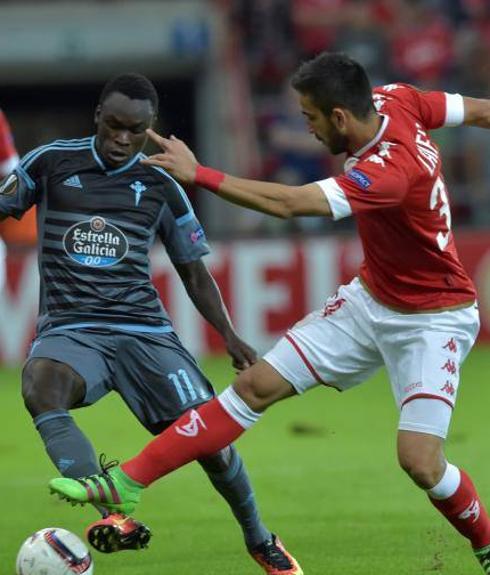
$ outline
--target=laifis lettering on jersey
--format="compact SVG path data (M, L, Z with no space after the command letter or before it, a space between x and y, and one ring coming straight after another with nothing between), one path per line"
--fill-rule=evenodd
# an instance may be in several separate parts
M427 134L419 123L416 123L417 131L415 139L417 149L420 154L416 157L429 172L431 176L433 176L439 162L439 153L437 148L430 140Z

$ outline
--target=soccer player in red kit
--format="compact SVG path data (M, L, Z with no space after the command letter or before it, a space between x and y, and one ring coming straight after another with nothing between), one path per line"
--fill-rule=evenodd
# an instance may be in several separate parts
M490 128L490 102L441 92L422 92L406 84L392 84L372 90L362 66L343 54L325 52L301 65L291 80L311 133L335 154L346 153L345 174L298 187L241 179L201 165L183 142L172 136L168 139L149 133L163 151L145 161L163 168L183 183L194 183L233 203L282 218L298 216L356 217L365 257L357 278L340 288L323 308L313 312L292 327L259 362L245 371L217 398L183 416L174 425L147 445L139 455L105 474L77 480L53 479L50 488L75 502L96 501L128 511L137 505L142 488L191 460L216 451L238 438L273 403L321 384L344 390L361 383L385 364L400 413L397 442L399 463L418 487L425 490L431 503L470 543L485 573L490 574L490 519L468 474L446 459L443 448L457 394L460 368L476 338L480 326L474 287L458 258L451 229L451 213L438 150L428 134L431 129L462 124Z
M19 160L10 127L6 118L1 109L0 110L0 180L7 176L16 166ZM0 237L0 292L5 282L5 245L2 239Z

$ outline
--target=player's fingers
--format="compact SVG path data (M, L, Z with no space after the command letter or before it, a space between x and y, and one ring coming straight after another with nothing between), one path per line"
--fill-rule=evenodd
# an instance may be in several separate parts
M140 159L140 163L144 165L155 166L165 167L169 166L168 158L166 158L166 156L162 154L156 154L144 159Z
M155 154L146 158L142 158L139 163L146 164L154 164L152 163L163 161L166 157L162 154Z
M156 133L155 131L150 128L149 127L146 131L147 135L158 145L165 150L167 148L167 144L168 140L165 138Z

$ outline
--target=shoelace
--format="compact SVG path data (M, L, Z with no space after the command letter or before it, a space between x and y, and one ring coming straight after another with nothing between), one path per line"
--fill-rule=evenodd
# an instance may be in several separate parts
M109 470L119 465L119 461L117 460L113 460L107 461L107 457L103 452L99 457L99 463L101 470L101 474L106 475L107 475Z
M90 475L85 477L77 478L77 481L87 488L87 480L94 480L98 481L99 476L102 475L106 479L110 479L110 476L108 474L109 470L119 465L119 460L113 460L107 461L107 457L103 452L99 457L99 465L101 469L100 473Z
M288 558L282 550L276 545L275 540L272 540L264 545L264 548L262 553L264 560L278 568L283 569L290 569L292 565Z

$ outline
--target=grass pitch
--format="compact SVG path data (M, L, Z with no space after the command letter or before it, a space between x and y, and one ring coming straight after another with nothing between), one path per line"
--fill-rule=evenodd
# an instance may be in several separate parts
M343 395L333 390L318 389L273 407L260 423L239 440L238 447L248 466L265 523L280 536L301 563L306 575L341 575L356 573L364 575L477 575L480 571L465 541L452 530L397 467L395 449L397 413L385 374ZM154 530L152 545L147 551L105 555L94 552L96 575L253 575L261 572L244 551L240 532L229 511L196 464L192 464L155 484L146 493L136 515ZM20 370L0 370L0 414L3 432L0 436L0 486L2 497L0 560L0 575L14 575L14 560L20 544L32 531L49 526L61 526L83 535L84 527L97 517L91 509L70 506L48 495L47 481L56 474L20 400ZM488 347L475 349L463 368L462 385L446 451L450 460L468 470L490 507L490 482L488 458L488 409L490 398ZM76 419L95 444L97 451L123 460L137 452L149 437L115 394L90 407L75 413ZM203 368L220 390L233 378L227 358L203 360Z

